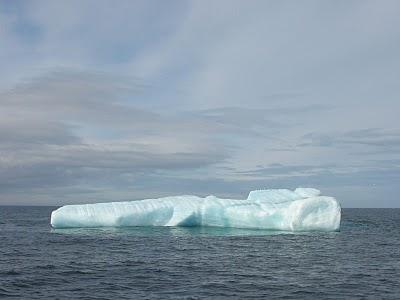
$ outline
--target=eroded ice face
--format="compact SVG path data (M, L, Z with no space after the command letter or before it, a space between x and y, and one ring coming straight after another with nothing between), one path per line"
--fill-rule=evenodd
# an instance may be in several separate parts
M195 196L177 196L126 202L117 202L64 206L52 212L51 217L51 225L55 228L96 227L153 226L205 226L251 228L292 231L309 231L313 230L330 231L339 230L340 226L341 211L340 206L336 199L332 197L320 196L320 190L309 188L298 188L293 191L286 189L273 189L252 191L246 200L223 199L212 196L202 198Z

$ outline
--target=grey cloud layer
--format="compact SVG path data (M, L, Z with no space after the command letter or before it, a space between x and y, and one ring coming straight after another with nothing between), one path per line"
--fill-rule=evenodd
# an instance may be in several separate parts
M178 169L195 168L215 163L224 159L227 152L223 145L209 138L207 134L224 130L216 126L210 126L208 122L175 117L166 117L158 114L137 109L118 102L115 96L120 94L119 88L110 83L95 80L89 73L83 80L81 74L67 74L62 75L58 74L52 78L46 76L18 89L2 93L1 101L2 107L0 115L2 121L0 129L1 149L0 169L3 188L20 188L32 185L46 186L50 183L58 182L64 184L86 176L86 181L96 180L101 174L113 172L117 175L121 173L139 174L147 170Z

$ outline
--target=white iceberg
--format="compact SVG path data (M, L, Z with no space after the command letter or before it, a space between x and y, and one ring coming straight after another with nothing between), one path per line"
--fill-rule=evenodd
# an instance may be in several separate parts
M332 197L320 196L320 190L309 188L298 188L293 191L285 189L273 189L252 191L246 200L222 199L212 196L203 198L195 196L177 196L125 202L117 202L76 205L66 205L52 212L51 217L51 227L57 228L106 227L145 226L205 226L247 228L292 231L336 231L340 229L341 209L336 199Z

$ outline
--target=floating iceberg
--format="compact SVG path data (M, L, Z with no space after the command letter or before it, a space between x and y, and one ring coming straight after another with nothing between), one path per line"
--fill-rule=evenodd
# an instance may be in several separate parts
M52 228L104 227L147 226L206 226L227 227L293 231L336 231L340 229L341 209L339 203L333 197L320 196L320 191L312 188L298 188L293 191L285 189L275 189L251 191L247 200L222 199L212 196L202 198L195 196L177 196L126 202L118 202L77 205L66 205L52 212L51 217Z

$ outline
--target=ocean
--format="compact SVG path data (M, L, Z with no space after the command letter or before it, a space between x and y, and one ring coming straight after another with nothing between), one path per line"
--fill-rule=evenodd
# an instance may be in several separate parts
M56 207L22 207L0 206L0 298L33 299L276 299L400 299L400 209L342 209L341 232L312 232L296 233L220 228L147 227L55 230L49 226L50 213Z

